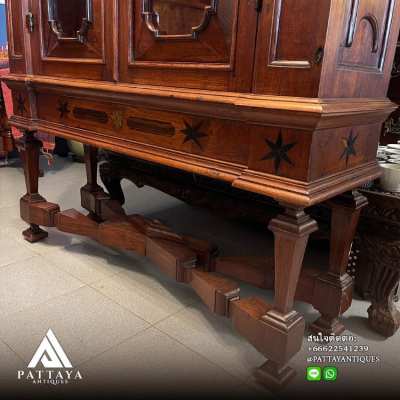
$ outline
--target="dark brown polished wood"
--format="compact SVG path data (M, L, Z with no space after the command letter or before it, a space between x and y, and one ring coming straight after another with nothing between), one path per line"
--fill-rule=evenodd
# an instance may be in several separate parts
M308 302L321 312L322 316L309 327L315 333L323 332L325 335L341 333L345 328L338 318L351 306L353 281L346 271L348 256L361 209L366 205L365 198L355 191L337 197L324 205L310 208L309 213L320 224L320 230L314 235L314 239L328 239L330 230L330 258L319 265L305 263L298 282L295 296L297 300ZM125 201L121 185L121 179L128 179L140 188L147 185L174 196L191 205L208 208L222 216L249 221L262 225L276 217L281 212L281 207L271 199L232 188L228 185L215 180L169 168L107 152L106 161L100 165L101 178L112 198L122 205ZM226 255L216 258L213 270L224 275L267 289L274 289L274 261L258 257L230 257Z
M4 79L12 91L15 113L10 119L11 124L26 131L22 147L28 193L21 201L21 215L31 226L25 237L33 242L46 236L38 226L56 226L60 230L89 236L104 244L129 249L149 257L174 279L190 284L212 311L232 318L234 326L269 359L257 376L273 385L282 385L293 375L287 363L300 348L304 329L304 319L292 309L308 236L317 226L304 212L304 208L335 197L379 176L379 170L375 158L381 124L394 109L386 94L400 23L400 2L393 0L234 0L75 0L67 3L60 0L7 0L11 74ZM269 224L276 238L275 255L275 302L269 305L259 299L239 299L237 285L212 271L213 248L192 238L177 235L158 222L125 214L119 203L111 200L97 185L95 176L96 148L102 148L226 182L236 188L272 197L283 205L286 211ZM82 189L82 204L90 213L85 216L73 210L59 212L58 206L47 202L39 195L37 186L39 145L34 136L34 130L83 142L86 146L87 185ZM348 248L358 212L353 200L348 212L337 211L338 224L346 214L352 219L350 233L337 240L330 270L321 282L327 289L333 302L340 298L344 308L349 305L346 278L339 253ZM323 325L335 326L337 310L321 308Z

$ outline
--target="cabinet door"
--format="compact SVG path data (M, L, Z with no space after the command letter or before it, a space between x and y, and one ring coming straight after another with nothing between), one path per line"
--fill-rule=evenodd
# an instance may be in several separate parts
M32 0L32 10L34 18L34 28L32 34L32 53L34 69L34 73L46 75L88 79L112 80L112 46L113 28L114 2L107 0Z
M254 0L121 0L119 13L120 17L120 80L128 82L167 86L198 88L214 90L228 90L249 91L251 87L253 59L256 33L257 13Z
M23 1L19 0L7 0L6 5L8 35L9 55L10 71L13 73L26 73L25 56L24 31L24 22L23 17L27 4L26 0Z
M314 97L318 96L318 91L326 33L328 23L331 0L265 0L258 27L254 85L254 91L260 93L293 96Z

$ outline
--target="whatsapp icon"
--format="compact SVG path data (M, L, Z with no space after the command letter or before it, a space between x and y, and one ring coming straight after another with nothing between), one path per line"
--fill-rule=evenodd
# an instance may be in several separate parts
M322 377L323 381L336 381L337 379L338 371L336 367L329 366L329 367L324 367Z

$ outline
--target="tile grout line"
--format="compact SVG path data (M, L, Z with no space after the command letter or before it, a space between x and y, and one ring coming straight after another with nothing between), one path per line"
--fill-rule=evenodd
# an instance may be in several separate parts
M134 338L139 335L144 333L152 328L150 325L140 330L134 334L111 346L94 355L86 360L76 365L81 367L95 359L105 353L117 347Z
M244 384L246 383L246 380L243 380L243 378L233 374L225 369L224 367L218 364L214 361L209 359L204 355L186 345L186 344L182 342L178 339L170 335L169 333L165 332L156 326L152 327L157 330L161 333L167 336L171 339L175 341L180 344L188 350L199 356L203 359L222 370L226 373L231 377L235 379L239 379L243 385Z
M39 257L54 267L61 270L70 276L73 277L83 284L83 286L61 295L53 297L43 302L27 308L16 313L5 315L7 316L14 315L42 305L51 300L69 295L86 287L89 287L100 295L144 322L149 326L131 336L105 350L80 364L81 365L118 346L149 329L153 328L183 346L188 350L194 353L221 369L230 376L240 380L243 384L247 383L240 378L232 374L224 368L200 353L184 344L176 338L161 330L156 325L182 312L192 305L196 303L196 298L188 304L184 305L180 309L169 315L153 323L151 323L138 315L131 310L116 301L93 286L94 284L99 282L101 280L87 284L74 275L52 263L40 254L28 258L28 259ZM21 359L25 362L22 357L15 351L0 337L1 340ZM117 272L114 274L104 279L109 279L124 272Z
M40 307L49 302L74 293L86 287L88 285L85 285L67 292L56 296L39 303L25 308L21 310L11 313L7 314L3 314L2 317L6 318L10 318L11 316L15 316L22 313L27 312L29 312L38 307ZM0 330L0 340L2 341L9 346L4 337L2 337L1 332Z
M25 361L18 352L17 352L6 342L1 338L0 337L0 342L4 344L10 351L18 357L18 359L24 363L25 363Z
M0 271L4 268L6 268L19 263L28 261L34 258L38 257L38 255L36 254L34 254L28 257L17 261L13 261L9 263L2 265L0 265Z
M125 306L121 304L114 299L100 291L98 288L92 286L92 284L89 284L88 286L115 304L122 308L136 317L149 324L149 327L152 327L161 322L181 312L191 305L195 304L196 300L186 305L182 305L182 308L155 322L150 322L145 319L137 314L136 313ZM142 294L136 293L138 295L143 298ZM113 275L114 277L117 275Z

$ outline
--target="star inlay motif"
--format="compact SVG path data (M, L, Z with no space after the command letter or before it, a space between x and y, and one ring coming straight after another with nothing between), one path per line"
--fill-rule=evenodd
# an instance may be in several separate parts
M283 143L282 132L280 131L277 139L275 143L270 141L269 139L264 139L271 151L265 155L260 161L269 160L274 160L275 173L278 173L282 162L285 162L293 166L294 164L289 157L287 153L298 143L291 143L285 144Z
M354 136L354 134L352 130L348 138L343 138L342 140L345 147L345 148L340 158L341 160L345 158L346 160L346 167L348 164L349 160L352 155L356 156L357 155L355 147L355 143L358 139L358 135Z
M17 103L17 109L19 113L19 114L23 116L26 111L25 103L25 99L22 95L21 92L18 96Z
M188 142L193 141L202 151L203 149L200 140L201 138L208 137L208 135L200 131L200 129L205 121L202 121L193 126L192 126L186 121L184 121L185 127L186 128L180 131L185 135L184 144Z
M59 101L59 107L56 109L58 110L60 114L60 118L64 118L66 116L70 113L69 107L68 107L69 105L67 101Z

